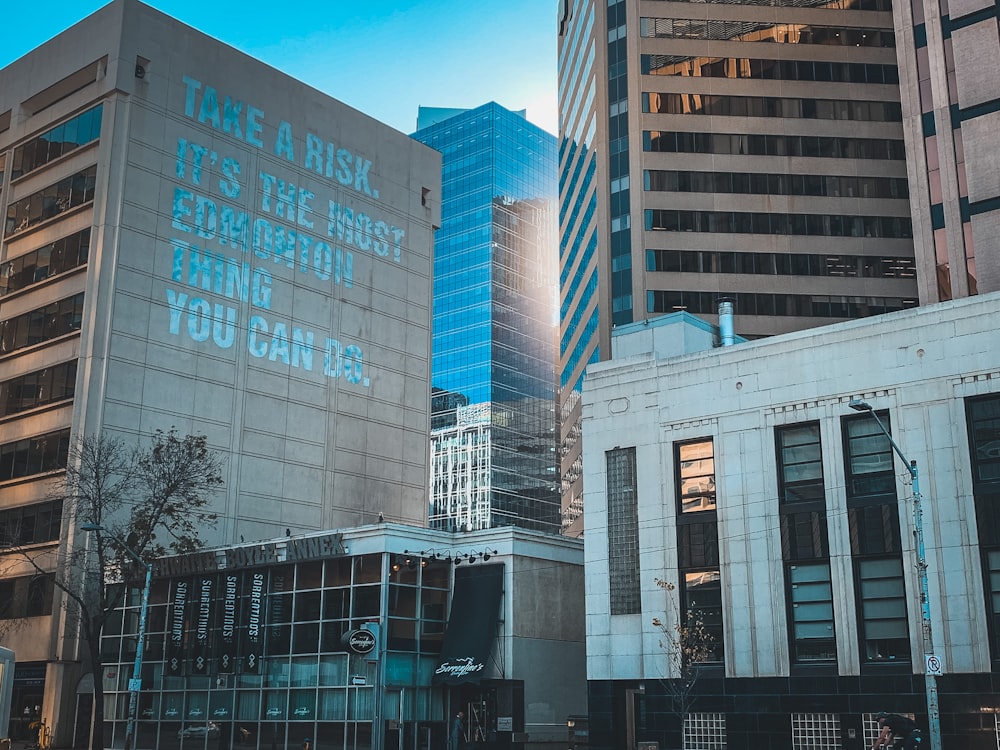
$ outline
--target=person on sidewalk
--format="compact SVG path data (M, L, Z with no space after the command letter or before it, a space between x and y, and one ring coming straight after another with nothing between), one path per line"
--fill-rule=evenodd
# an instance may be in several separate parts
M878 725L881 731L872 746L872 750L881 750L897 739L902 743L897 746L897 750L919 750L922 746L922 735L915 722L906 716L884 712L880 712L877 716Z
M460 710L455 715L452 720L450 729L449 738L448 750L460 750L461 744L463 740L464 732L464 712Z

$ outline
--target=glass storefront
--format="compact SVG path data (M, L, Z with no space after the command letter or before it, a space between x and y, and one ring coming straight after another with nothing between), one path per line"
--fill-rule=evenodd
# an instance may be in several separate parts
M452 565L445 562L383 553L313 559L292 550L292 539L287 550L280 543L167 559L158 565L151 589L137 718L136 747L152 749L235 748L368 748L382 745L376 734L395 734L422 726L437 731L447 720L448 687L431 686L446 624ZM123 747L142 591L137 583L126 590L124 604L106 628L102 642L107 747Z

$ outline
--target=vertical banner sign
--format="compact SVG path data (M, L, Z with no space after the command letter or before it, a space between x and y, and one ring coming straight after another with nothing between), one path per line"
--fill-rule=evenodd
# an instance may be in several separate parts
M249 673L259 673L263 647L263 605L265 582L265 576L264 572L256 571L249 576L249 605L247 609L247 620L245 660L243 671Z
M238 617L237 608L237 599L239 588L239 576L235 573L226 573L223 578L222 605L221 623L218 631L217 644L218 661L217 668L218 673L232 673L235 659L236 643L236 626Z
M286 597L280 595L285 589L285 576L280 573L273 573L271 579L271 586L268 599L268 611L269 653L283 653L282 644L287 643L287 631L291 628L288 624L289 618L286 611L287 603Z
M185 609L187 602L189 590L189 581L182 579L176 579L174 583L173 599L170 608L170 623L167 641L167 661L166 668L168 674L176 676L182 674L181 662L185 629Z
M199 593L195 635L195 646L193 656L193 674L208 674L208 662L210 647L210 636L212 628L212 603L214 578L209 576L203 576L198 579Z

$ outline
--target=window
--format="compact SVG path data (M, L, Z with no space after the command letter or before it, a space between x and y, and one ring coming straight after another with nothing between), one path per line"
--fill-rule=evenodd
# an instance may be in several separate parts
M11 578L0 581L0 620L5 620L50 615L52 611L54 586L52 574Z
M838 750L842 747L840 721L838 714L812 713L794 713L791 718L792 728L791 750Z
M979 541L983 551L983 570L988 624L991 637L991 652L994 659L1000 658L1000 548L1000 460L1000 393L966 400L966 409L975 502L977 514Z
M992 550L985 553L985 561L984 570L986 582L987 594L988 623L991 632L992 652L995 659L1000 653L1000 550Z
M606 452L608 512L608 550L610 585L610 614L633 614L640 613L638 541L638 525L636 455L635 447L622 449L618 448Z
M49 501L0 511L0 547L17 546L48 542L58 540L61 526L62 501Z
M0 355L7 354L20 349L47 341L80 329L82 322L84 294L80 293L71 297L53 302L43 307L15 317L0 321Z
M18 413L39 406L73 398L75 391L77 361L73 360L42 370L30 373L0 383L0 417Z
M821 447L818 423L808 423L783 427L776 430L779 472L779 495L781 503L812 502L825 502Z
M724 659L724 636L720 573L718 569L701 571L685 572L683 576L682 604L683 610L683 625L687 630L689 642L686 647L697 653L697 660L708 663L721 663Z
M32 171L57 158L99 138L102 118L102 105L98 106L71 119L30 140L14 149L12 160L12 180Z
M910 654L905 593L901 561L897 558L856 560L862 636L862 656L866 662L905 661L910 661Z
M689 713L684 717L683 736L683 747L687 750L725 750L727 746L726 741L726 723L725 714L719 713Z
M65 468L69 449L69 428L48 434L0 445L0 482L10 479L15 479Z
M55 241L35 250L0 264L0 296L27 288L46 279L80 266L86 263L89 255L90 228Z
M28 579L25 614L28 617L34 617L48 615L52 612L53 595L54 591L53 584L53 577L49 575L37 575Z
M689 513L716 510L716 494L713 441L708 439L695 442L678 444L675 449L675 458L680 500L680 513Z
M848 501L896 502L893 456L891 443L874 418L867 414L857 417L850 417L844 419L847 487ZM877 415L887 430L891 430L888 414L881 412Z
M7 235L13 235L31 228L66 211L84 204L93 201L96 183L96 166L92 166L66 178L36 193L12 202L7 208L6 231Z
M826 562L806 565L798 564L788 565L787 580L789 588L789 597L792 657L798 662L836 659L834 618L830 566Z
M986 398L973 399L967 400L966 407L974 480L977 484L984 483L1000 482L1000 396L992 395Z

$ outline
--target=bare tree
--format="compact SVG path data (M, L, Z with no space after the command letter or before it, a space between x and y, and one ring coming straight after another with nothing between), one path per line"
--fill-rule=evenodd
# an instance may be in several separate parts
M104 705L100 638L105 625L122 600L127 586L142 586L144 571L123 549L121 540L147 563L166 553L190 552L204 546L198 535L201 528L214 526L218 516L208 510L209 495L222 484L222 459L208 447L206 436L178 435L174 428L167 432L157 430L148 447L129 447L121 440L101 435L84 437L70 451L65 476L51 495L63 503L62 525L72 524L71 544L41 554L19 551L19 556L41 574L54 569L53 583L64 595L68 628L78 625L87 660L94 675L94 710L91 748L104 748ZM81 523L95 528L89 539L80 537ZM112 580L126 584L108 586Z
M682 617L676 599L672 594L676 589L675 583L655 578L656 585L667 593L667 599L672 609L672 623L666 623L658 618L652 618L652 624L660 633L658 645L666 656L666 677L659 679L670 702L670 710L679 720L682 739L685 720L691 712L697 699L695 688L705 663L711 661L714 654L715 638L708 628L701 613L689 608Z

